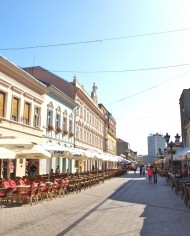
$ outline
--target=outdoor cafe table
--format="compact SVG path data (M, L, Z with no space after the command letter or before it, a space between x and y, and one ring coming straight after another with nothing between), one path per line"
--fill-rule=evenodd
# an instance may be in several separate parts
M30 188L32 186L30 185L17 185L16 188Z

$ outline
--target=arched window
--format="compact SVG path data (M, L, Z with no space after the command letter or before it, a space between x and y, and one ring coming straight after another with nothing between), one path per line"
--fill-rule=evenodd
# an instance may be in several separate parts
M59 106L57 109L56 107L56 111L55 124L55 128L57 132L59 130L60 132L61 126L61 109Z
M63 121L62 125L63 131L65 134L68 134L68 129L67 122L67 118L68 114L67 116L67 111L66 109L63 113Z
M51 101L47 106L47 126L50 127L51 125L52 131L54 129L53 124L53 104Z

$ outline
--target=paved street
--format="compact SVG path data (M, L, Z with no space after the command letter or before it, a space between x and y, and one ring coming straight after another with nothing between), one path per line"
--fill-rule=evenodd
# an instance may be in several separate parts
M65 235L70 236L91 236L98 235L121 236L135 236L139 235L146 236L171 236L190 236L190 230L189 224L190 220L190 212L184 204L182 199L173 192L166 182L165 178L158 178L158 184L149 184L147 179L139 176L138 172L136 175L131 172L121 177L105 181L104 183L81 192L77 194L71 194L63 198L57 198L48 203L45 199L41 205L41 203L31 206L27 204L20 207L16 206L0 209L0 235L9 236L7 235L16 236L24 235L57 236Z

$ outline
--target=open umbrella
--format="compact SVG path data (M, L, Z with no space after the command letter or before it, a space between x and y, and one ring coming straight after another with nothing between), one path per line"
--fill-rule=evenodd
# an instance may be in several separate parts
M44 143L46 144L42 144L41 147L47 151L52 154L52 157L56 157L67 158L67 157L69 153L68 149L65 147L64 146L51 143Z
M19 137L13 137L15 136L9 137L3 136L5 137L0 137L0 147L5 147L3 148L11 149L12 151L19 150L30 149L35 145L30 142L29 142L26 140Z
M12 151L8 149L1 147L0 148L0 159L15 159L15 152Z
M69 158L79 160L83 160L87 159L87 158L85 150L80 149L76 148L69 148L71 147L67 148L67 149L69 153L67 158Z
M27 149L21 150L17 152L16 153L16 158L35 159L50 159L51 157L51 153L45 150L42 146L38 145L34 145L31 149Z

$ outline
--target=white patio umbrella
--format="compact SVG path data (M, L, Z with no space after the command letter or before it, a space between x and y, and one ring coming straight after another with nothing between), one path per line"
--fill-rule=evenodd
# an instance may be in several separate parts
M0 147L2 147L13 150L19 150L30 149L35 145L30 142L26 140L19 137L14 137L14 135L11 139L11 137L1 137L0 140Z
M53 157L69 158L66 156L69 156L69 153L68 148L61 145L59 145L51 143L46 143L41 145L43 149L44 148L47 151L52 154L52 158Z
M0 147L2 147L10 150L11 151L15 152L20 150L29 149L30 149L35 145L30 142L26 140L19 137L11 136L1 136L0 139ZM10 178L10 172L8 167L7 172L7 178ZM9 158L5 158L8 160L7 166L9 166L10 162L10 160Z
M16 152L16 158L35 159L50 159L51 157L51 153L45 150L42 146L38 145L35 145L30 149L29 150L27 149Z
M97 152L90 150L85 150L85 154L87 158L87 160L97 160L98 159L97 155L98 157Z
M14 154L16 153L10 150L2 147L1 147L0 148L0 159L15 159L16 154Z
M67 158L69 158L79 160L83 160L87 159L86 153L85 150L77 148L75 148L67 147L67 149L69 153Z

